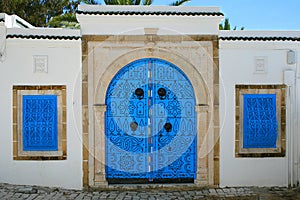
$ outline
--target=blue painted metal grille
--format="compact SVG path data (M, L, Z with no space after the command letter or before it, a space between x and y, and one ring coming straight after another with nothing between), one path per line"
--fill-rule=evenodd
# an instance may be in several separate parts
M158 61L154 60L152 63L152 93L153 93L151 106L154 106L154 115L151 116L153 136L153 150L158 152L154 154L153 163L154 167L151 175L153 179L176 178L195 178L196 166L196 125L195 121L196 115L194 110L195 108L194 92L190 82L181 70L172 64L168 62L160 60ZM169 131L164 127L168 122L173 127ZM160 90L165 90L166 94L162 96Z
M276 115L276 94L244 94L244 118L243 122L244 127L243 134L244 132L243 147L246 148L276 148L276 142L278 134L278 125Z
M23 151L58 151L58 133L57 110L57 95L23 95L22 101L23 109L22 117L23 139Z
M195 178L196 168L196 128L195 99L192 85L180 69L168 62L159 59L151 58L134 61L119 71L111 82L107 92L106 101L107 106L106 117L106 177L116 179L148 179L150 182L152 179L179 178Z
M106 176L109 178L147 178L148 164L147 166L148 142L147 138L148 134L148 110L147 106L148 102L147 94L148 88L148 70L146 61L142 61L140 62L135 62L125 67L115 76L108 89L106 100L107 105L106 120ZM141 89L144 93L139 96L135 94L137 89Z

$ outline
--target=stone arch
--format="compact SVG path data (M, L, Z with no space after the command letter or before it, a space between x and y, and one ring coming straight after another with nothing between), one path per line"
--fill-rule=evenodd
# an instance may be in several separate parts
M97 80L92 80L96 84L93 89L93 103L94 119L95 121L90 124L93 131L90 135L93 141L90 148L95 152L94 161L90 162L93 170L91 175L94 176L94 186L107 186L107 182L105 176L105 141L104 136L105 138L105 115L106 107L105 103L106 95L110 82L121 69L128 64L136 60L146 58L158 58L170 62L179 68L187 77L191 83L194 90L196 105L195 110L197 113L197 166L195 185L213 185L214 177L214 166L211 148L214 144L213 133L212 127L210 126L213 106L213 97L210 93L210 87L206 84L206 80L202 74L199 66L195 66L189 62L187 57L181 55L167 49L152 47L140 48L128 51L111 62L111 64L103 66L100 65L96 67L103 67L104 69L102 73L97 75Z
M121 56L111 63L97 81L98 83L96 89L95 87L94 103L100 105L105 105L105 98L107 90L111 81L118 71L128 64L136 60L144 58L159 58L166 61L170 62L179 68L183 71L190 81L194 89L196 101L196 105L209 105L210 100L212 97L210 96L208 88L200 72L189 62L184 57L174 53L161 48L141 48L143 49L138 49L129 52Z

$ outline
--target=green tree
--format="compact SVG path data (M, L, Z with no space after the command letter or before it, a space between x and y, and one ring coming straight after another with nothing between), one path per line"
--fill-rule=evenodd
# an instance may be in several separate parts
M76 19L75 13L79 4L81 3L90 4L100 4L95 0L0 0L0 11L9 14L15 14L19 16L27 21L33 25L39 27L44 27L48 26L53 27L59 27L78 28L79 26ZM153 2L153 0L104 0L106 5L151 5ZM178 0L170 5L179 6L191 0Z
M231 30L231 26L229 20L229 18L225 18L224 23L225 24L220 23L219 26L219 30ZM233 30L237 30L237 29L236 25L233 29ZM243 28L242 26L240 30L244 30L244 26Z
M178 0L170 4L172 6L180 6L187 2L191 1L189 0Z
M52 17L48 24L50 27L54 27L73 28L79 28L79 25L76 19L74 12L71 12L71 13L59 15L59 16ZM104 0L104 3L107 5L151 5L153 2L153 0ZM177 0L177 1L169 5L175 6L179 6L191 0ZM82 0L81 2L85 3L86 4L100 4L95 0Z
M153 0L104 0L105 4L108 5L151 5L153 2ZM185 3L191 1L189 0L178 0L170 4L172 6L179 6L184 4Z
M83 3L93 5L98 5L99 3L98 4L97 0L82 0Z
M55 27L55 28L59 27L64 28L79 29L80 27L79 23L77 21L75 13L79 4L82 2L83 3L91 5L96 5L100 4L96 1L98 0L78 0L78 1L71 3L68 8L69 12L64 13L60 15L52 17L47 24L50 27Z
M144 1L138 0L104 0L105 4L108 5L141 5L139 4L146 5L150 5L152 4L152 0L142 0Z
M222 24L219 24L219 29L222 30L231 30L231 28L230 23L228 18L225 18L224 24L220 23Z
M48 24L49 27L53 27L57 28L58 27L62 28L79 29L80 27L79 23L77 22L76 15L73 13L68 13L53 17L52 17Z
M35 26L41 27L45 27L52 17L61 15L64 13L74 13L81 1L82 0L25 0L0 0L0 11L9 14L16 14L30 23Z

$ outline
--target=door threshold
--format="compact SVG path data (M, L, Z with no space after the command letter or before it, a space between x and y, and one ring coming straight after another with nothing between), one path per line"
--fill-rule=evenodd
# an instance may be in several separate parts
M108 189L115 190L135 190L146 189L144 190L153 189L165 189L163 190L174 189L187 190L195 188L203 188L203 186L200 186L194 183L153 183L149 184L110 184L108 185Z
M109 185L119 184L129 184L127 185L136 184L174 184L187 184L194 183L194 179L192 178L172 178L158 179L154 179L138 178L131 179L125 178L120 179L112 178L108 178L107 181Z

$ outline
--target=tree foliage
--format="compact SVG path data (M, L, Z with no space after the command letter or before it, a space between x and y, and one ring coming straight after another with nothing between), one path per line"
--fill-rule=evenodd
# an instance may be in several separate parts
M50 21L49 21L47 25L51 27L58 28L56 27L64 28L79 29L80 27L79 23L77 22L76 15L73 13L67 13L58 16L52 17Z
M24 0L0 0L0 11L9 14L16 14L30 23L35 26L43 27L47 26L47 22L49 22L52 17L61 15L64 13L74 13L81 0Z
M79 4L81 3L90 4L99 4L97 0L0 0L0 13L3 12L9 14L15 14L24 19L33 25L39 27L48 27L46 26L54 27L58 27L79 28L76 18L75 13ZM153 0L104 0L106 5L151 5L153 2ZM178 0L169 5L178 6L182 5L191 0Z
M219 30L231 30L231 26L229 20L229 18L225 18L224 23L225 24L220 23L222 24L219 24ZM233 30L237 30L237 26L236 25L233 29ZM244 26L243 28L242 26L240 30L244 30Z
M187 2L191 1L189 0L177 0L169 5L174 6L180 6Z
M98 5L99 3L95 0L82 0L83 3L93 5Z
M153 2L153 0L104 0L105 4L108 5L151 5ZM192 1L190 0L178 0L170 4L172 6L178 6L182 5L187 2Z
M150 5L152 4L152 0L104 0L105 4L108 5Z

